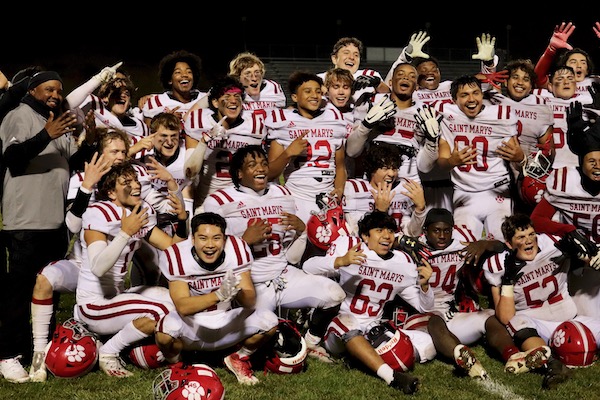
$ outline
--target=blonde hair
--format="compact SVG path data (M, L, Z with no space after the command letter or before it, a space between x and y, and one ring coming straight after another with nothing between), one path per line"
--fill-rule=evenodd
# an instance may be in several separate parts
M238 54L235 58L230 61L229 68L229 75L239 78L242 71L255 65L258 65L264 75L265 71L265 67L263 63L258 56L250 52L245 52Z

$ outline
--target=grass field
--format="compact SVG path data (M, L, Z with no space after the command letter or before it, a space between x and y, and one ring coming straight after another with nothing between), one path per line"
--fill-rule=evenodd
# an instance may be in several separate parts
M255 373L261 382L252 388L239 385L233 374L219 365L214 366L226 390L226 399L257 400L261 399L310 400L396 399L405 397L447 400L461 399L470 400L515 399L539 400L560 399L600 399L600 362L588 368L573 370L573 378L552 391L541 390L542 375L537 373L510 375L503 371L503 363L487 355L482 344L473 348L490 376L489 380L481 381L455 375L453 366L437 360L416 366L413 373L421 378L421 391L410 397L388 387L384 381L355 369L349 369L343 364L326 364L310 359L306 372L294 375L282 375ZM50 375L46 383L11 384L0 378L0 399L71 400L107 400L124 399L131 400L152 399L152 383L159 370L146 371L129 366L136 373L133 377L125 379L110 378L97 369L82 377L73 379L57 379ZM73 303L73 295L63 295L58 316L59 321L69 318Z

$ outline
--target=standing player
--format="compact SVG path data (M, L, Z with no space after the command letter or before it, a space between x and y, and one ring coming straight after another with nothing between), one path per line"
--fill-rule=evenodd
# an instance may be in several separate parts
M231 186L231 176L229 172L229 165L232 155L240 148L250 144L263 144L266 134L264 122L264 114L251 111L244 111L243 106L244 87L235 78L227 76L217 81L212 87L208 96L209 108L193 110L183 124L186 135L186 174L188 178L195 179L194 172L199 173L199 180L196 189L194 210L202 205L207 195L221 189Z
M269 143L268 158L270 162L268 180L278 179L282 173L286 186L294 195L298 209L297 214L304 223L311 216L310 211L319 211L319 200L326 196L336 196L341 200L347 175L345 167L345 140L351 129L351 124L344 117L343 113L333 106L321 108L323 81L316 75L298 70L289 77L289 90L296 107L271 111L265 121Z
M125 279L128 272L128 264L142 239L161 249L187 238L187 214L178 196L170 196L180 221L175 235L171 237L156 227L156 213L151 206L146 207L141 197L141 185L137 179L137 172L128 161L112 167L99 184L97 196L99 200L88 207L82 217L83 228L80 234L82 249L82 260L76 294L75 318L83 322L97 335L112 335L99 349L99 368L108 375L122 378L132 376L131 372L125 369L119 355L126 347L153 335L157 321L173 307L166 287L136 286L125 290Z
M249 145L238 150L232 157L231 170L234 187L219 190L208 197L204 207L205 211L222 215L227 221L227 234L242 237L251 247L254 258L251 274L256 290L256 307L281 312L286 309L314 308L305 337L308 348L308 354L323 361L330 361L325 351L319 344L329 322L337 313L339 305L344 297L344 293L337 283L330 279L305 273L295 265L300 262L306 246L306 234L304 222L295 215L296 209L294 198L289 190L266 179L269 169L266 152L258 145Z
M406 253L392 249L397 228L395 221L389 214L378 211L366 214L359 224L359 236L340 236L333 243L325 256L316 256L307 260L302 266L305 271L338 279L346 294L339 313L330 324L324 347L333 354L339 356L346 352L363 363L366 367L382 379L389 385L408 394L416 392L419 386L418 378L394 369L384 361L367 340L365 336L371 327L379 323L383 317L384 305L398 295L407 301L420 312L426 312L433 309L434 298L428 282L432 272L431 266L427 263L417 266ZM420 363L431 359L436 355L430 336L420 331L404 331L410 338L416 349L418 356Z
M253 385L259 382L253 374L249 357L275 334L278 324L278 317L270 310L257 307L255 289L250 274L253 259L249 246L240 238L226 234L227 223L223 217L213 213L204 212L194 216L191 223L192 235L188 240L169 247L161 258L161 269L169 282L169 290L175 309L162 318L156 329L156 341L168 361L175 364L181 357L181 352L190 350L213 351L225 349L240 344L240 348L224 358L225 366L236 375L237 380L243 385ZM233 306L233 301L239 305Z

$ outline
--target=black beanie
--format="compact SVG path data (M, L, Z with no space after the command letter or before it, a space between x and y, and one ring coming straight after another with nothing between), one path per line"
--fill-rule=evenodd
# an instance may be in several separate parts
M452 213L448 210L443 208L432 208L427 214L423 226L426 227L433 223L442 222L449 224L450 226L454 226L454 221Z
M57 72L53 71L42 71L33 75L30 79L28 86L28 90L34 89L39 85L45 82L52 80L57 80L63 82L61 78Z

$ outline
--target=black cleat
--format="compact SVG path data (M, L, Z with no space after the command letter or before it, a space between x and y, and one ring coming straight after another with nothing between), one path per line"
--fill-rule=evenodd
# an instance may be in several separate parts
M412 394L418 391L420 385L419 378L416 377L404 372L394 371L394 378L390 385L392 387L398 390L402 390L404 394Z
M547 366L547 371L543 379L542 388L550 390L556 388L560 384L564 382L570 378L571 372L568 367L559 360L553 358L548 361Z

